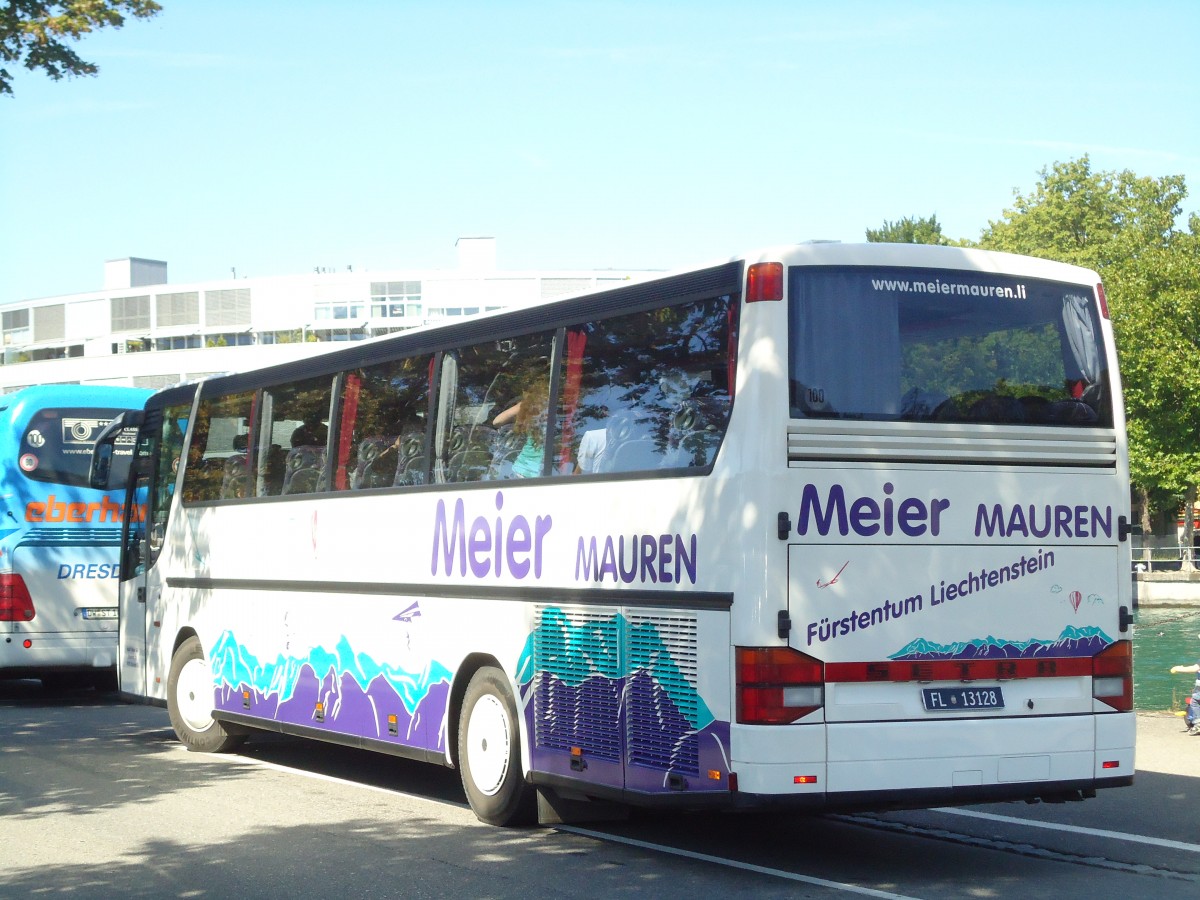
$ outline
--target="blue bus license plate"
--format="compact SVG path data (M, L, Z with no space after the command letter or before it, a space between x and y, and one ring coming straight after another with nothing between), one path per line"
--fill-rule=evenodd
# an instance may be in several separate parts
M1004 709L1004 702L1001 688L997 686L987 686L983 687L923 689L922 693L925 710L930 712L987 709Z

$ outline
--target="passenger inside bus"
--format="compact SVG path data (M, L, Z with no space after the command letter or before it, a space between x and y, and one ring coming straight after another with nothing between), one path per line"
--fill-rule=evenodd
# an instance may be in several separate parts
M544 453L544 442L548 396L548 386L545 376L539 375L532 377L523 391L519 400L494 417L492 424L499 429L511 422L513 435L524 438L519 452L512 462L511 477L527 478L541 476Z
M282 494L310 493L320 489L324 472L327 426L313 418L303 422L293 430L290 440L292 449L287 454L282 490Z

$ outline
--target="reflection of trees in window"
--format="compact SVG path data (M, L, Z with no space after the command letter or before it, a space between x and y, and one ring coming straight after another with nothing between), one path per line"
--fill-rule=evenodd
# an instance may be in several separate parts
M245 445L238 440L246 434L253 415L255 392L248 392L203 399L200 404L190 446L183 488L185 502L200 502L237 496L236 473L231 473L231 479L225 480L226 468L234 469L239 459L242 463L241 476L245 477ZM241 493L244 497L244 480Z
M436 437L436 478L440 481L468 481L538 476L543 470L546 420L545 411L548 404L553 335L544 333L482 343L459 349L446 357L442 372L442 402L448 404L439 417L439 431Z
M172 497L174 493L179 466L182 460L182 450L190 409L190 403L165 407L163 414L155 476L153 502L150 514L151 527L160 542L165 534L167 518ZM151 550L156 558L161 543Z
M555 469L560 472L610 472L652 468L704 466L711 462L727 422L731 397L729 380L733 340L730 297L722 297L593 322L568 334L563 396L559 411L562 437Z
M269 427L273 443L279 443L285 446L323 446L326 441L332 386L332 376L321 376L269 389L265 393L269 402L266 408L270 415L264 417L264 431Z
M1071 401L1064 372L1060 333L1054 324L1047 324L994 332L982 335L960 335L933 341L905 344L902 348L902 390L910 397L916 391L923 391L927 413L939 418L975 417L972 410L1000 421L1028 418L1014 406L1007 414L1001 404L985 410L983 405L994 399L1022 401L1029 408L1045 402Z
M418 473L423 473L426 422L429 398L430 358L421 357L392 361L347 373L344 382L340 431L337 442L337 465L335 469L335 489L389 487L410 476L408 483L416 483Z
M794 267L790 275L789 371L792 416L855 419L1089 425L1105 418L1108 409L1095 304L1070 286L990 273L924 270L914 279L913 270L862 270Z
M325 457L332 390L332 376L318 376L313 378L267 389L264 393L264 409L254 454L256 473L256 493L260 496L310 493L324 488Z
M158 446L158 453L155 509L166 511L175 488L179 465L181 461L183 443L190 411L190 404L181 404L164 409L161 436Z

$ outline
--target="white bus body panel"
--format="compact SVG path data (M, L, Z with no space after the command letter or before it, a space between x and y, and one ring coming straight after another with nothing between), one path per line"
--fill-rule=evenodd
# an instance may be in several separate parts
M787 406L787 302L742 304L735 397L727 435L710 474L493 483L185 507L176 499L164 551L146 578L146 694L163 699L173 646L185 629L196 631L217 673L221 708L236 714L231 688L248 684L246 716L279 722L301 668L328 658L341 680L320 680L321 708L302 713L310 735L365 698L375 677L410 686L401 736L387 734L378 715L355 734L384 742L423 731L418 746L450 758L450 706L421 703L435 683L446 696L459 687L459 669L468 656L492 658L509 675L520 710L525 769L609 790L651 791L636 765L617 773L599 759L582 772L539 752L538 643L549 620L562 636L595 635L598 647L572 679L610 681L624 692L638 615L684 665L672 700L692 701L713 766L699 768L724 793L733 780L747 798L878 799L882 806L908 791L949 801L957 788L1028 786L1022 792L1133 776L1134 715L1105 711L1086 676L1003 681L1004 707L963 713L926 710L922 682L829 682L821 709L792 725L737 725L734 648L791 646L828 664L885 662L930 649L952 656L971 641L1028 645L1032 652L1071 640L1122 639L1119 610L1130 603L1128 544L1118 537L1119 517L1129 513L1123 423L1109 324L1103 335L1114 374L1114 428L1081 441L1065 430L1050 435L1003 427L959 428L951 442L902 425L791 421ZM764 251L758 259L803 263L1003 267L1056 280L1088 274L1056 264L939 248L853 248L818 246ZM1024 454L1020 466L1002 462L1014 445ZM790 615L791 633L779 634L779 613ZM789 534L777 535L780 513L789 517ZM700 596L729 598L725 605L697 603ZM654 592L653 603L620 602Z

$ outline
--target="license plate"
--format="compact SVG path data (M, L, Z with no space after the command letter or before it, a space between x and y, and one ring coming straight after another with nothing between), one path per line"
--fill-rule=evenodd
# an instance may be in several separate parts
M116 607L106 607L104 608L87 608L83 609L83 619L116 619L118 616L118 611Z
M922 689L924 709L930 712L979 710L984 709L1004 709L1004 703L1001 686L985 686L982 687Z

